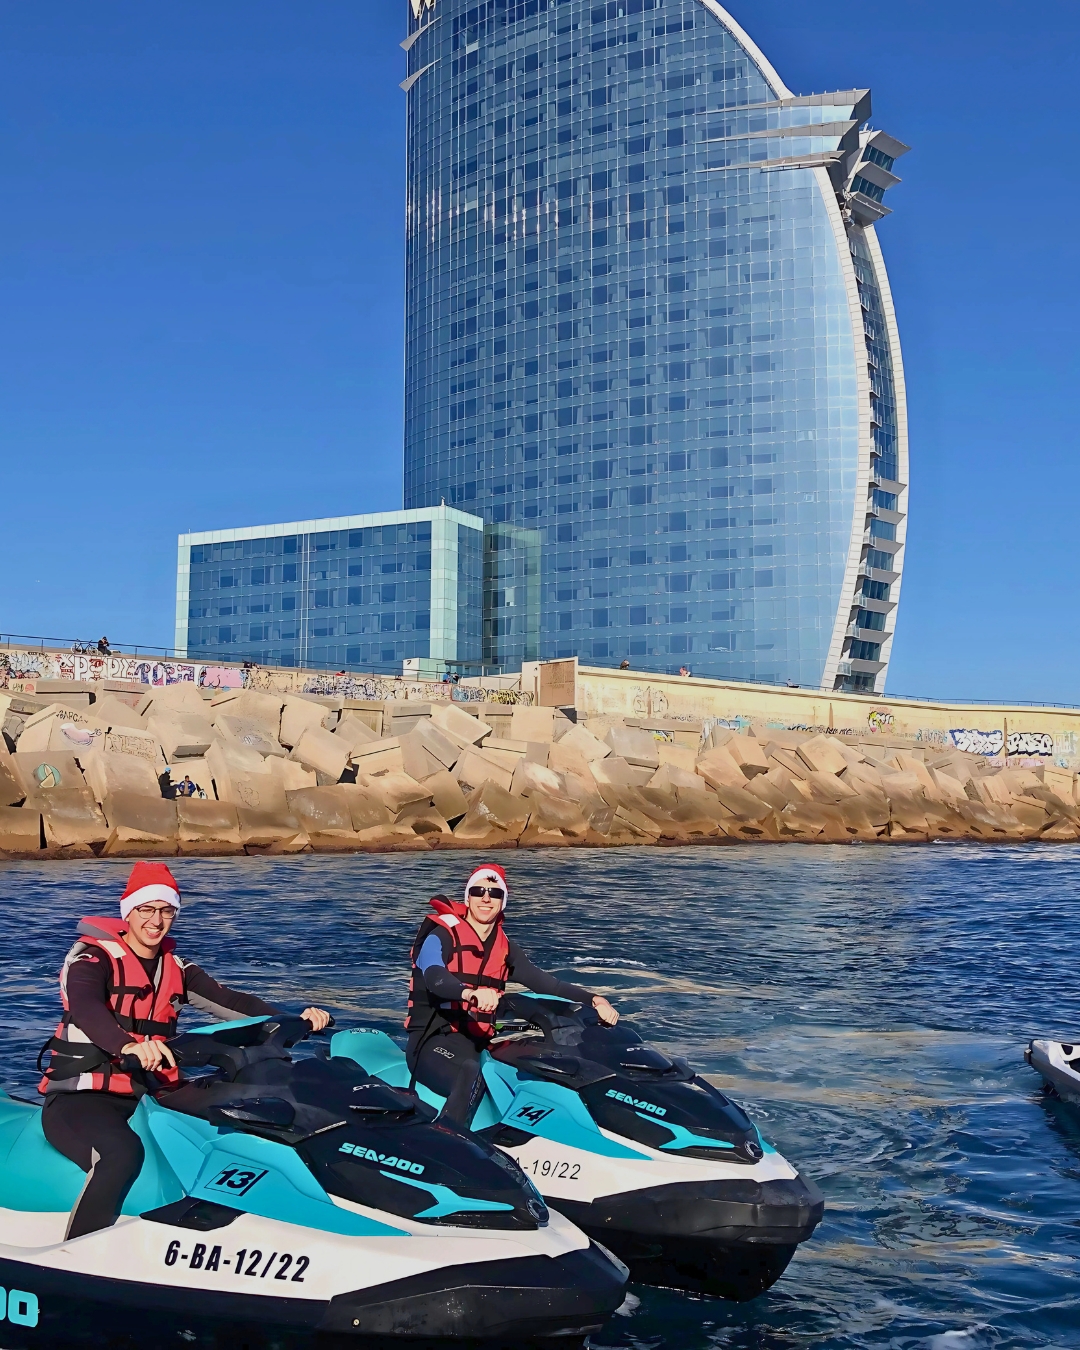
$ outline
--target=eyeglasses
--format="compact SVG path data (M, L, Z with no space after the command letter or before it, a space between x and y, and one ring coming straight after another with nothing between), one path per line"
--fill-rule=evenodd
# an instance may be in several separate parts
M480 898L488 894L494 900L501 901L505 899L506 893L503 889L496 887L473 886L468 889L468 896L471 898Z
M167 905L157 906L149 904L134 906L132 912L143 918L148 919L155 916L159 916L163 919L172 920L176 917L177 911L176 907Z

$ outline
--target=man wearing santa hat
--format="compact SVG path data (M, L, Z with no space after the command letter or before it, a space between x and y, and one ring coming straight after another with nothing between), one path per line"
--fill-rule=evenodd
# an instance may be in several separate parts
M501 865L488 864L476 869L466 882L463 902L452 902L439 895L430 902L434 912L422 921L412 948L412 971L409 996L407 1061L414 1079L447 1098L446 1117L466 1126L481 1092L480 1055L494 1034L496 1009L508 981L514 980L534 992L593 1006L602 1024L614 1025L619 1015L607 999L538 969L502 927L508 895L507 878Z
M179 1072L166 1040L175 1033L179 1011L186 1002L220 1021L278 1013L278 1009L258 998L220 986L197 965L178 956L169 933L181 905L180 889L165 863L136 862L120 902L120 920L103 917L86 918L79 924L79 938L67 955L60 976L63 1018L42 1052L51 1054L38 1090L45 1094L41 1126L48 1141L89 1175L72 1212L66 1238L74 1238L111 1225L130 1186L143 1165L144 1145L128 1123L143 1092L165 1089L179 1081ZM310 1006L301 1015L320 1031L330 1020L326 1011ZM128 1072L121 1061L126 1057L137 1059L140 1070Z

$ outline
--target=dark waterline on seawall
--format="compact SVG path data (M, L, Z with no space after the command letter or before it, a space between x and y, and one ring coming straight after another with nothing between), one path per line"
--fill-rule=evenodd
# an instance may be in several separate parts
M635 1286L638 1304L592 1341L602 1347L763 1350L799 1347L979 1350L1080 1345L1080 1113L1044 1097L1021 1052L1034 1034L1080 1040L1080 846L874 848L783 845L709 849L504 852L510 883L509 927L538 962L604 992L653 1040L688 1057L750 1111L768 1139L823 1187L826 1219L774 1290L746 1306ZM318 1000L347 1025L374 1025L400 1035L410 941L431 893L458 894L476 854L437 854L170 861L186 899L176 932L179 950L223 981L291 1006ZM56 971L83 913L114 913L128 864L0 865L0 1083L22 1093L35 1084L34 1058L57 1021Z

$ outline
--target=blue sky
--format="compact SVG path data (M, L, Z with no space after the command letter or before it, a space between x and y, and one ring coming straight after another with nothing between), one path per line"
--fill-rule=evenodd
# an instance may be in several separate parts
M5 193L0 220L0 352L5 520L0 536L0 624L2 631L167 645L172 641L175 537L181 531L400 506L402 378L403 53L406 4L350 0L188 0L180 7L135 0L56 0L37 6L6 0L1 11L0 145ZM896 694L1079 702L1080 637L1073 594L1077 496L1076 153L1067 146L1076 81L1080 12L1074 4L809 0L737 0L731 8L797 93L871 85L875 123L914 146L880 232L895 291L907 371L912 434L911 513L907 564L889 690Z

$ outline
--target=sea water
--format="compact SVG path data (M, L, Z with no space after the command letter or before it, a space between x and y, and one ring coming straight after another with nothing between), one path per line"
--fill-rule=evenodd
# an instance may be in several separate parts
M605 994L656 1044L687 1057L749 1111L768 1140L823 1188L825 1220L772 1291L744 1305L638 1286L594 1346L681 1350L881 1347L938 1350L1080 1345L1080 1114L1044 1094L1022 1051L1033 1035L1080 1041L1080 847L749 845L717 848L502 853L510 884L508 928L538 964ZM340 1025L373 1025L400 1036L410 943L432 893L458 896L477 855L450 853L170 861L185 896L175 933L180 951L223 982L299 1010L310 1002L331 1008ZM57 1019L56 973L82 914L115 913L127 864L12 863L0 867L0 1082L24 1094L36 1081L35 1056Z

